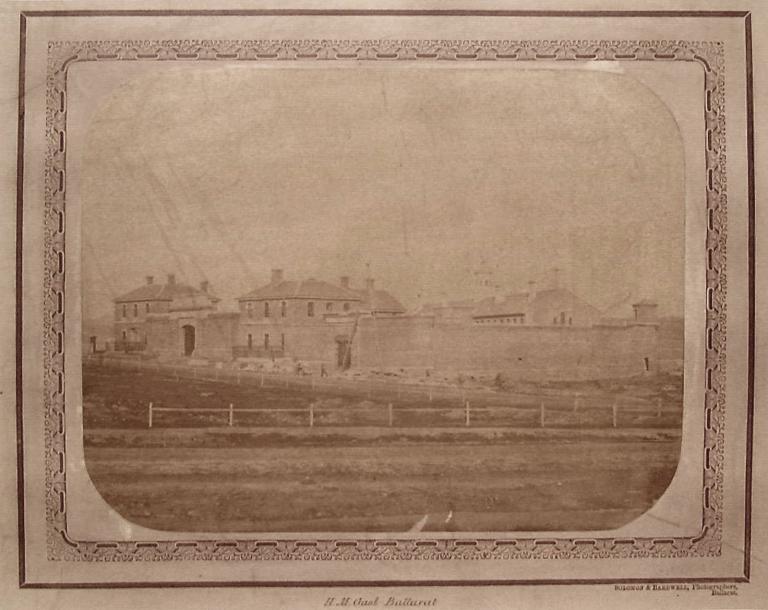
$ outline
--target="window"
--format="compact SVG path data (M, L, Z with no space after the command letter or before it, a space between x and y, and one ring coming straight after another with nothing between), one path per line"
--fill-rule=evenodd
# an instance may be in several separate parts
M270 343L270 338L268 333L265 333L264 336L264 350L269 349Z
M122 332L122 339L124 342L127 338L127 333L124 329Z
M248 316L249 317L253 317L253 303L251 302L247 302L245 308L246 306L246 312Z
M247 346L249 351L252 349L253 345L253 338L252 334L249 333L247 336Z
M281 304L281 317L286 317L287 309L287 305L286 301L282 301Z
M281 349L285 350L285 334L283 333L281 333Z
M327 312L331 312L333 308L333 303L329 302L327 303L326 304L326 310Z
M134 304L133 309L133 313L134 317L137 317L138 315L138 304Z
M572 317L569 317L568 320L568 324L571 325L572 325Z
M148 301L145 305L145 312L148 313L150 312L150 304Z
M310 317L314 317L314 302L309 301L307 305L307 316Z
M346 312L350 310L350 303L346 302L343 305L343 310Z
M127 306L128 305L124 304L122 306L122 317L125 318L127 317Z
M561 312L560 315L560 324L563 325L565 324L566 315L565 312Z
M557 317L556 315L553 319L553 324L557 324Z
M264 303L264 317L266 318L270 317L270 306L268 301Z

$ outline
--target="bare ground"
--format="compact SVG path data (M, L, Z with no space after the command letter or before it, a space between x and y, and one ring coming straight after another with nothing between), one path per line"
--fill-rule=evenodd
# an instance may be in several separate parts
M308 532L331 531L407 531L426 518L425 531L585 530L617 528L645 512L665 490L676 469L680 448L679 413L667 408L654 427L613 428L597 417L589 427L541 429L536 422L510 429L491 420L483 427L463 428L458 421L425 417L426 425L415 419L389 429L377 421L368 427L351 427L328 421L316 429L286 419L279 428L264 428L261 421L229 428L219 414L168 413L158 427L146 430L146 401L190 406L243 401L266 406L306 405L306 400L318 400L304 388L256 388L211 381L179 382L157 375L120 371L84 371L85 463L99 493L128 520L147 527L177 531ZM339 400L353 413L365 398L324 394L323 400Z

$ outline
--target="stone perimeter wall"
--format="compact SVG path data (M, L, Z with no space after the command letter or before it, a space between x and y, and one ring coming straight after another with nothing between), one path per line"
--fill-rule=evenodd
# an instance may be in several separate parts
M499 373L510 379L590 379L628 376L660 371L658 328L655 324L640 324L623 327L595 326L591 327L501 326L478 327L459 323L440 322L422 318L362 319L353 347L353 366L363 368L430 368L441 371L494 374Z
M352 367L357 369L428 370L470 374L501 374L510 380L539 379L592 379L628 376L671 369L667 359L663 358L658 324L636 324L623 327L609 326L578 327L546 326L479 326L468 323L439 321L430 317L405 316L388 318L361 318L352 346ZM149 317L146 322L148 353L164 359L178 359L183 351L182 326L194 326L196 337L195 357L229 362L233 357L232 347L246 345L247 334L252 334L254 346L261 345L264 333L269 333L271 345L278 347L284 334L286 356L309 362L324 362L331 371L337 369L337 337L351 334L352 324L326 323L319 321L307 324L289 324L255 323L237 314L209 314L192 317Z

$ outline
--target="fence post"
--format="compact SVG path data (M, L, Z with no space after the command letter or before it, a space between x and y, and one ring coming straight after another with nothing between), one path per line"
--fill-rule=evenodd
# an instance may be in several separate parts
M152 429L153 421L153 404L150 400L149 404L148 417L148 427Z
M233 408L233 403L229 403L229 418L228 423L229 427L233 427L233 414L234 416Z
M577 396L574 400L573 412L576 413L578 412L579 406L579 399Z
M470 404L469 400L465 400L465 426L470 426Z
M391 428L393 425L393 407L392 403L388 403L388 424Z
M616 428L617 426L618 411L618 407L617 403L613 403L612 408L612 422L613 428Z
M310 403L309 408L309 427L313 427L314 425L314 403Z
M542 428L545 427L545 406L543 400L540 404L540 425Z

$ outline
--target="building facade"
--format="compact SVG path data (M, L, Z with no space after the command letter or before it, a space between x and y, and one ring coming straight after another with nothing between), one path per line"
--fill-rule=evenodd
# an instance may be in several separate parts
M114 299L114 345L116 351L171 350L158 344L159 334L168 332L171 326L182 331L178 344L178 351L188 356L194 352L196 341L194 330L198 320L205 318L217 310L219 299L211 293L207 282L201 282L199 289L176 281L174 274L169 274L165 284L156 283L153 276L146 276L144 285Z
M281 269L272 270L270 281L237 298L237 311L218 312L218 301L205 282L198 289L175 281L172 275L161 286L148 277L145 284L115 300L115 350L140 352L163 359L193 358L225 362L246 359L301 362L310 370L367 369L422 370L471 373L502 373L510 378L594 378L631 375L656 371L669 363L659 357L659 328L656 303L646 300L634 303L633 316L607 323L598 310L568 290L557 287L523 293L424 307L409 314L393 294L376 287L373 278L356 288L345 275L336 283L316 279L286 280ZM665 335L667 343L675 339Z

